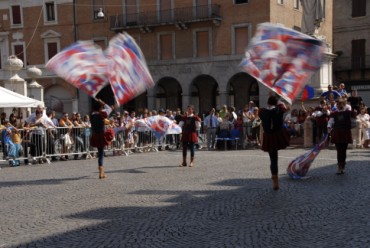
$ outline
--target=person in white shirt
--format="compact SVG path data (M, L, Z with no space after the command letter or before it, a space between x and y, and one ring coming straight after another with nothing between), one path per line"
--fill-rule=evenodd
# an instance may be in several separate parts
M204 122L205 132L206 130L207 144L207 149L210 150L214 150L215 147L216 135L217 128L219 123L218 124L218 119L215 114L215 110L216 109L212 108L209 113L209 115L205 118Z

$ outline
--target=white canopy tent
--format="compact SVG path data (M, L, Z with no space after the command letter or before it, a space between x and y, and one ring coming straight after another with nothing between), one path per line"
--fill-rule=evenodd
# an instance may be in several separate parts
M7 89L3 87L0 87L0 108L11 108L18 107L22 108L22 107L26 108L31 107L36 107L39 105L45 106L43 105L45 104L41 101L36 100L22 95Z

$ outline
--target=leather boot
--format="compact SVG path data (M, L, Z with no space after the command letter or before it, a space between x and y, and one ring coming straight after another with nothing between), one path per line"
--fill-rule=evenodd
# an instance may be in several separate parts
M273 190L278 190L279 188L278 180L278 176L277 175L273 175L272 177L273 185Z
M194 157L191 157L191 159L189 167L193 167L194 165Z
M106 175L104 171L104 167L103 166L99 166L99 179L103 179L106 178Z
M183 167L187 166L186 159L186 157L183 157L183 162L178 166Z

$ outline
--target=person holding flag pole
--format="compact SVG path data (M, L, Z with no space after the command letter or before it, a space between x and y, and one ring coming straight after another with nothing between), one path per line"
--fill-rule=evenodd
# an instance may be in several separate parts
M112 110L112 108L99 99L95 99L93 102L93 111L90 118L92 134L90 141L91 146L98 148L98 163L99 175L99 179L103 179L107 177L106 176L104 170L103 162L104 156L104 147L110 143L108 139L106 139L105 134L105 125L104 120L108 117Z
M286 105L278 99L275 95L271 95L267 101L267 107L260 110L260 118L262 121L263 130L264 130L262 142L262 150L269 153L270 161L270 169L272 177L274 191L279 189L278 176L278 150L285 149L289 144L289 139L288 135L286 131L283 127L284 121L283 116L287 109Z

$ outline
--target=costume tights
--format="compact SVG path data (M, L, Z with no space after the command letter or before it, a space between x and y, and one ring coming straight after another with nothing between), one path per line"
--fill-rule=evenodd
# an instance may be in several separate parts
M187 149L189 148L190 149L190 153L191 157L194 157L195 152L194 149L194 142L183 142L183 148L182 153L183 151L183 157L186 157L187 153Z
M98 164L99 166L103 166L104 151L104 147L100 148L96 148L98 149Z
M337 152L337 162L340 163L345 163L346 159L346 156L348 145L347 143L335 143L335 145Z
M272 150L274 151L269 151L270 162L271 162L270 166L270 170L272 175L278 175L278 151L276 150Z

